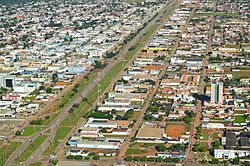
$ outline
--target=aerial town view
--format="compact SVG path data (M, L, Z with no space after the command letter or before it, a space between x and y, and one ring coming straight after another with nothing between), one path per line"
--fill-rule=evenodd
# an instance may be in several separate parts
M250 0L244 0L0 0L0 166L201 166L217 165L222 166L250 166Z

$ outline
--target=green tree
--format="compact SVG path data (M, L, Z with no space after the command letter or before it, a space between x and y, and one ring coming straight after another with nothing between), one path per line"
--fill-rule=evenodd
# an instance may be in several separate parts
M155 146L155 149L160 152L166 151L167 148L166 147L164 144L159 144Z
M132 156L127 156L129 157L125 157L124 160L127 161L132 161L133 160Z
M17 131L15 134L17 136L19 136L23 133L21 131Z
M75 158L74 159L78 160L82 160L82 156L78 155L77 155L73 157Z
M52 74L52 79L55 84L58 80L58 75L55 73Z
M174 158L173 157L172 162L177 163L181 162L180 161L180 159L178 158Z
M234 160L233 158L232 164L237 165L239 164L239 158L235 158Z
M195 144L197 145L194 145L194 149L193 147L194 152L198 152L199 150L199 145Z
M219 164L219 160L215 158L212 158L211 163L212 164Z
M220 144L220 141L219 140L215 140L217 141L214 141L212 145L214 146L212 147L216 149L219 148Z
M99 156L95 156L94 155L93 160L99 160L101 158Z
M51 94L52 92L52 88L48 88L46 89L46 93L47 93Z
M74 159L74 156L73 155L69 155L65 158L70 159Z

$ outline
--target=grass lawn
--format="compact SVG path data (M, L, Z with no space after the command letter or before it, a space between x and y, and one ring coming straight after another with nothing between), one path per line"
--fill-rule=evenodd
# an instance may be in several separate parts
M244 115L237 115L236 114L234 123L245 123L246 119Z
M47 155L48 155L55 151L56 148L67 135L70 131L72 129L69 127L59 127L57 130L55 137L53 141L53 145L51 145L45 150L44 154Z
M202 131L201 135L203 136L203 140L208 140L209 136L209 134L205 132Z
M22 143L20 142L12 142L6 145L3 145L0 149L0 159L1 157L0 161L0 164L1 166L4 165L4 164L9 157Z
M208 143L206 142L202 142L199 144L200 148L207 149L208 149Z
M128 148L126 152L126 155L131 155L135 154L133 155L138 154L142 154L147 153L147 150L145 150L134 148Z
M240 49L240 45L234 44L225 44L224 47L227 48L233 48Z
M25 126L24 131L21 136L30 136L43 129L44 129L44 127L40 127L35 125L30 125L26 127Z
M215 139L218 139L218 133L216 132L214 132L212 136L214 140Z
M43 135L45 136L38 136L24 151L17 157L16 161L18 162L22 162L27 160L38 148L46 138L48 136Z
M45 119L47 118L42 119L42 125L48 125L58 116L61 111L55 111L55 113L54 113L50 116L48 117L50 118Z
M31 101L35 99L37 97L35 96L27 96L29 97L24 97L23 100L26 100Z
M194 17L199 17L208 16L212 16L212 12L203 12L205 13L201 12L203 13L195 13Z
M123 135L107 135L103 134L104 137L115 138L125 138L127 136Z
M235 13L229 12L231 13L225 12L216 12L215 15L218 16L231 16L229 17L233 16L237 16L239 14Z
M232 74L234 79L240 79L245 78L249 78L249 74L250 72L245 72L241 71L239 72L235 71L232 71L224 73L227 74Z
M42 166L42 163L40 162L35 162L37 163L33 163L28 166Z
M131 3L129 4L134 3L139 3L145 1L143 0L126 0L126 2Z

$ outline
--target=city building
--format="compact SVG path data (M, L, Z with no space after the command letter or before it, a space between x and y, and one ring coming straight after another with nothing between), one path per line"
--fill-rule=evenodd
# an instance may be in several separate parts
M221 82L215 82L217 83L212 83L211 86L211 99L210 97L211 104L223 104L223 83Z

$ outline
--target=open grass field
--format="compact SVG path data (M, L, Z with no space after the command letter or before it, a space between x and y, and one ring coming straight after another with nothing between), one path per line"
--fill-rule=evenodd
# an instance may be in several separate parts
M6 145L3 145L0 149L0 164L1 166L4 165L4 164L9 157L22 143L20 142L12 142Z
M246 119L244 115L237 115L236 114L234 123L245 123L246 121Z
M43 135L45 136L38 136L24 151L17 157L16 161L18 162L22 162L27 160L33 153L33 152L37 150L38 148L47 137L48 136Z
M139 154L140 156L140 154L144 154L147 153L147 150L143 150L139 149L135 148L137 149L133 148L128 148L127 153L126 151L126 155L133 155L131 156Z
M136 156L140 157L145 156L155 155L156 151L155 148L156 144L146 143L131 143L129 148L127 149L126 154L128 156Z
M166 129L167 136L172 137L179 137L187 132L187 128L186 128L185 124L167 124Z
M249 78L250 76L250 70L241 70L239 71L229 71L224 73L227 74L232 74L234 79L240 78L238 79L245 78Z
M44 127L40 127L35 125L30 125L26 127L25 126L24 131L21 136L30 136L36 133L37 132L42 130L43 128L44 130Z

